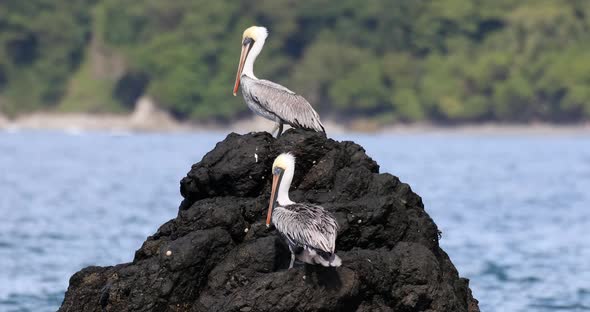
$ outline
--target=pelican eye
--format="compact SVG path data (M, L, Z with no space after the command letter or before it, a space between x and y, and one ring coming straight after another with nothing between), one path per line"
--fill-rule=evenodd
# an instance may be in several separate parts
M246 37L245 39L244 37L243 44L245 46L251 44L254 40L252 38L248 37Z
M275 175L278 175L282 173L284 170L283 168L279 167L275 167L273 171L274 176Z

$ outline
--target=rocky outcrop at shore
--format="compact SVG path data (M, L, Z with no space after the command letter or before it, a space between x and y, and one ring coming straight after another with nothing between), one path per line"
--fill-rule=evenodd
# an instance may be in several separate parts
M362 147L352 142L339 142L326 138L323 134L290 129L277 140L267 133L231 134L195 165L181 182L180 189L183 198L177 217L162 225L136 252L133 262L109 267L88 267L73 275L60 312L79 311L385 311L479 311L477 301L473 298L466 279L460 277L447 255L439 246L439 230L425 211L420 197L393 175L379 172L379 165L367 155ZM298 158L291 196L293 200L321 204L335 215L340 226L336 247L343 264L337 269L303 265L287 270L290 258L288 248L273 228L267 229L264 223L270 190L271 166L275 156L288 150Z
M152 99L148 97L141 97L137 102L134 111L130 114L104 114L78 113L37 112L26 115L19 116L11 120L5 118L0 114L0 128L27 129L75 130L124 131L179 131L190 130L194 128L190 124L181 122L176 120L167 112L157 107Z

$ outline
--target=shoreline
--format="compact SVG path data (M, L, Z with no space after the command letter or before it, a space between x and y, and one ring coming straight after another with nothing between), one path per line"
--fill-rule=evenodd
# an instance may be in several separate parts
M39 130L53 130L71 132L96 131L129 132L209 132L213 131L226 132L230 131L243 134L254 131L270 131L275 123L257 116L247 119L239 120L227 125L216 123L202 123L177 121L166 113L158 110L151 110L136 111L128 115L106 114L68 113L38 112L18 117L14 119L8 119L0 114L0 131ZM516 124L490 123L443 126L430 123L400 124L379 127L365 120L345 125L340 124L332 120L326 120L324 124L328 133L335 134L353 133L368 134L457 134L498 135L590 135L590 123L562 125L546 123Z

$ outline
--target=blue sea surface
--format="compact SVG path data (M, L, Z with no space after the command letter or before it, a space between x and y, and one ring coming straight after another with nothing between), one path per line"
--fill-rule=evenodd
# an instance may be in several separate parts
M564 311L590 311L590 137L579 135L511 135L420 134L356 135L337 135L338 140L355 140L381 165L381 170L398 176L423 198L427 210L442 232L441 246L449 255L461 275L470 279L470 285L484 312ZM85 266L129 262L146 237L156 231L159 225L176 216L180 200L179 181L195 163L226 135L220 133L150 134L30 131L0 132L0 312L42 312L58 310L71 275Z

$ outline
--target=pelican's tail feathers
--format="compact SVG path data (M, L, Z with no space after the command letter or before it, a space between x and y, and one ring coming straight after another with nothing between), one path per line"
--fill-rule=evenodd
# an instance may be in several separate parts
M337 267L341 266L342 262L340 258L335 254L332 254L332 256L329 262L329 265L332 267Z
M308 247L304 247L301 253L297 255L298 260L306 263L313 264L319 264L325 267L337 267L341 266L342 262L340 258L334 253L325 252L314 248Z

